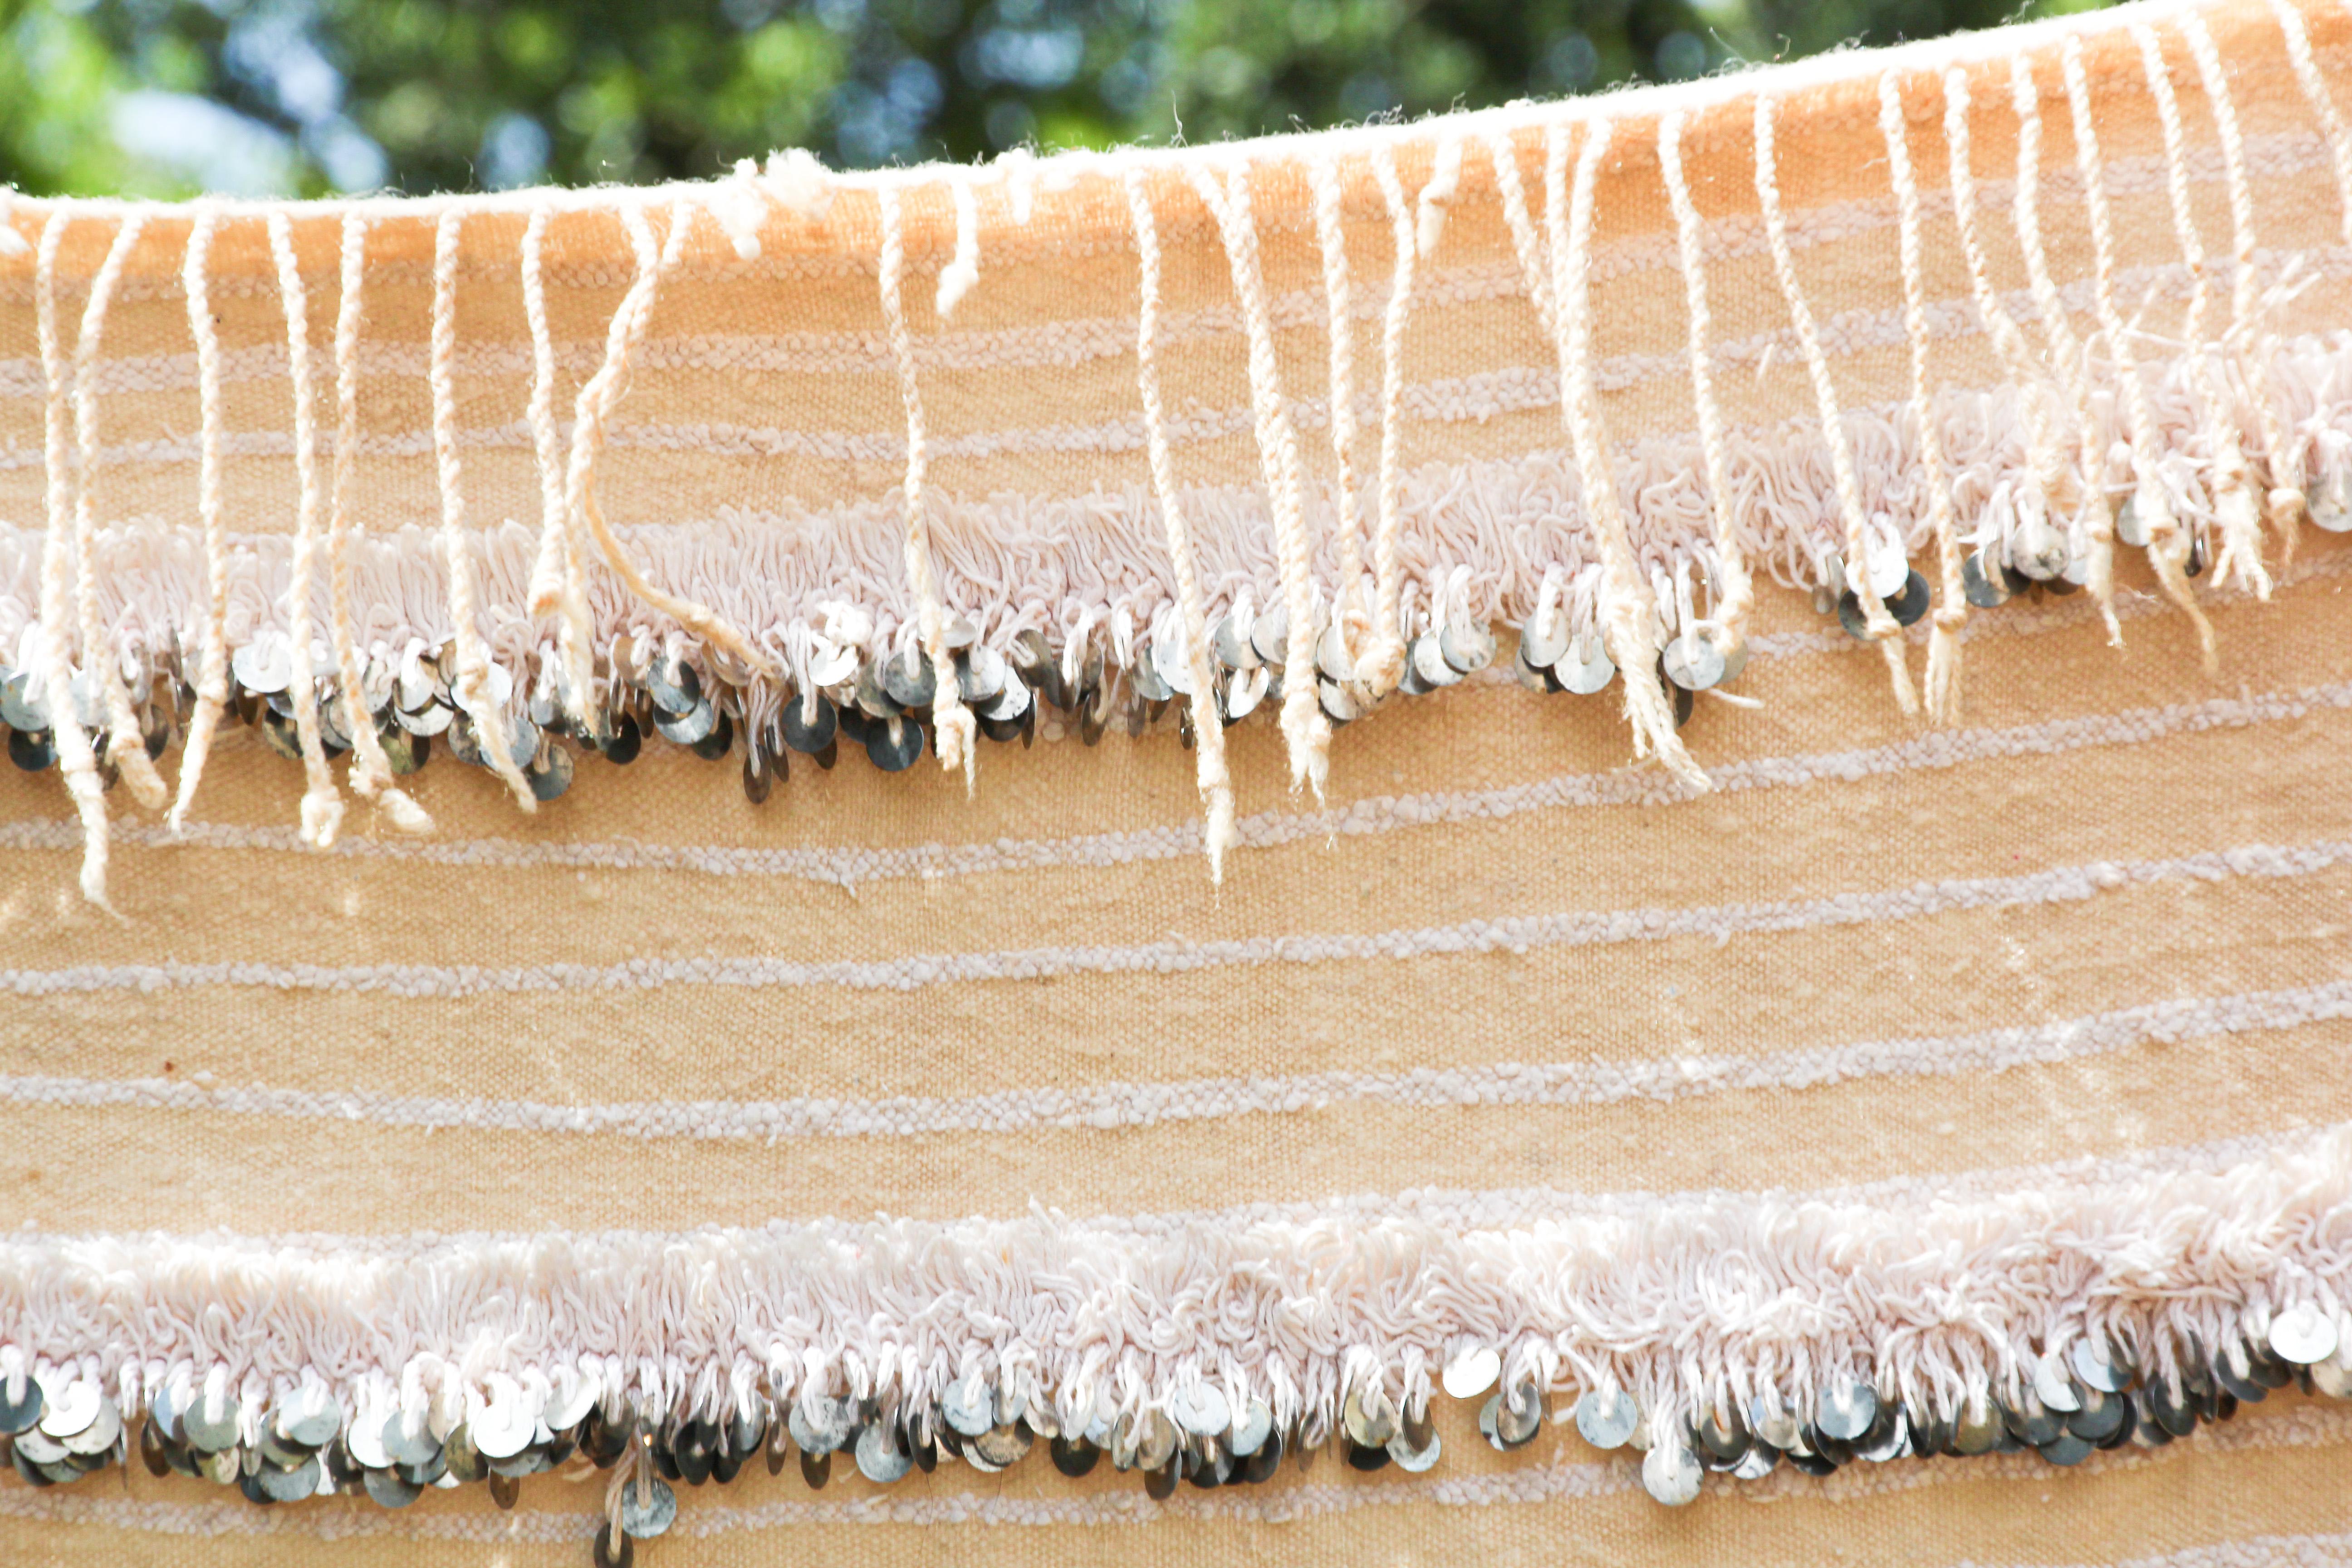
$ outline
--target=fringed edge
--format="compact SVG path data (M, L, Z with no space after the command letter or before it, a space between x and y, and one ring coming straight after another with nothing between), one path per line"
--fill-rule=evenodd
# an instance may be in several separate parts
M700 1480L763 1452L777 1468L798 1448L816 1482L836 1453L880 1482L953 1458L1001 1469L1044 1438L1071 1475L1106 1458L1162 1497L1180 1476L1266 1479L1252 1459L1333 1443L1356 1468L1426 1468L1441 1458L1429 1411L1437 1396L1483 1402L1481 1433L1505 1450L1569 1419L1596 1447L1642 1451L1643 1485L1663 1503L1692 1501L1710 1471L1753 1481L1785 1463L1818 1475L1852 1461L2032 1449L2063 1466L2101 1447L2162 1445L2290 1383L2342 1398L2352 1392L2352 1129L2337 1128L2233 1165L2147 1172L1932 1203L1735 1194L1646 1200L1482 1230L1362 1211L1087 1223L1056 1216L389 1243L22 1236L0 1244L0 1419L18 1468L53 1484L139 1453L152 1470L207 1476L277 1500L346 1489L396 1506L443 1475L509 1481L582 1452L655 1498L654 1476ZM1314 1342L1261 1331L1307 1313Z

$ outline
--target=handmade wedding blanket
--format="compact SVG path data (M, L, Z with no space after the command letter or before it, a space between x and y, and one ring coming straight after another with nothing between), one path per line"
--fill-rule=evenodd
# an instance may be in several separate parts
M1675 87L1262 141L840 174L788 153L698 185L276 204L0 201L0 1533L9 1561L63 1563L1423 1562L2352 1563L2352 9L2330 0L2126 8Z

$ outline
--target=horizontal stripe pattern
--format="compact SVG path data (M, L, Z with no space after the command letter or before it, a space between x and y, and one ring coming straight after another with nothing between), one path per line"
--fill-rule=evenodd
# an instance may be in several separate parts
M2352 1016L2352 981L2253 994L2168 1001L2052 1023L1990 1029L1957 1037L1894 1039L1749 1056L1685 1055L1655 1061L1516 1063L1409 1070L1204 1079L1013 1089L960 1099L907 1096L867 1100L811 1097L782 1100L669 1100L586 1104L400 1095L356 1089L321 1091L149 1078L107 1079L56 1075L0 1075L0 1102L198 1112L268 1119L324 1120L399 1127L709 1140L915 1137L941 1132L1010 1132L1043 1129L1109 1129L1316 1111L1350 1100L1414 1107L1610 1104L1769 1089L1796 1090L1865 1078L1944 1077L2074 1060L2201 1037L2295 1028Z
M613 447L735 458L799 458L834 463L905 463L908 447L901 429L809 429L638 416L615 421L606 437ZM1505 416L1541 413L1559 406L1557 366L1502 365L1460 375L1409 382L1400 405L1407 419L1427 426L1482 426ZM929 433L925 448L934 458L972 460L1053 455L1135 455L1146 449L1146 431L1140 414L1112 418ZM1836 359L1890 353L1908 344L1906 316L1895 310L1843 311L1822 336L1822 349ZM1180 448L1252 435L1255 418L1247 405L1187 407L1165 420L1166 437ZM1594 365L1596 391L1618 394L1687 376L1687 362L1660 352L1611 355ZM184 434L112 445L98 453L101 467L191 465L200 455L195 437ZM1792 365L1800 348L1792 328L1781 328L1717 344L1717 358L1728 366ZM2196 274L2183 263L2120 268L2114 286L2134 297L2169 302L2190 296ZM2263 280L2273 289L2291 276L2352 277L2352 247L2322 246L2272 258ZM426 459L435 451L429 428L364 432L354 448L364 458ZM471 423L457 433L465 449L530 451L534 436L520 416L498 423ZM1987 337L1969 296L1951 296L1931 303L1938 341L1977 343ZM228 457L285 458L294 452L289 430L230 431L221 447ZM1325 431L1332 420L1329 398L1300 393L1285 399L1291 419L1299 430ZM37 443L0 443L0 471L41 471L46 456ZM2095 302L2093 284L2077 279L2059 290L2069 315L2088 321ZM1853 403L1845 410L1851 420L1889 420L1901 404ZM1359 422L1377 428L1381 403L1368 391L1355 398ZM2037 311L2030 295L2020 292L2006 303L2030 324ZM1690 435L1690 431L1651 428L1641 438L1649 441ZM1733 427L1736 447L1758 440L1762 432ZM318 452L331 455L332 432L320 432Z
M583 868L688 872L719 877L780 877L848 888L882 881L1192 859L1201 852L1201 826L1185 821L1146 829L1051 838L890 847L842 846L797 848L573 839L530 843L503 838L341 838L328 854L343 858L503 869ZM2352 681L1997 728L1941 729L1885 745L1713 764L1708 774L1717 794L1787 789L1958 767L1976 763L2152 743L2189 735L2277 724L2352 709ZM1239 842L1253 848L1391 834L1410 829L1497 821L1542 811L1665 804L1693 798L1687 788L1662 773L1617 771L1564 775L1490 789L1366 796L1338 808L1255 813L1238 819ZM191 822L181 832L128 820L112 826L116 842L143 847L320 855L293 827ZM0 848L79 852L79 825L65 819L0 821ZM1759 650L1757 658L1784 657L1790 649Z
M1541 916L1469 920L1444 925L1377 931L915 955L884 960L808 963L771 955L681 959L640 957L602 964L569 963L499 967L430 963L329 965L257 962L85 964L42 970L0 969L0 993L28 998L85 993L149 994L202 986L354 993L398 998L559 992L636 992L673 985L786 988L828 986L906 992L971 982L1022 981L1072 974L1169 974L1236 966L1368 962L1692 938L1728 942L1732 937L1917 920L1952 911L2089 901L2108 890L2162 882L2302 878L2352 864L2352 840L2295 846L2252 845L2163 858L2093 862L2003 878L1948 879L1878 891L1848 891L1822 898L1701 906L1568 911Z

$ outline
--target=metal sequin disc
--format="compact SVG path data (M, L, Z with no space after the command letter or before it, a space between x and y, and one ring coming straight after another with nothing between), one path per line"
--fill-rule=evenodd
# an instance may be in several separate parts
M1446 1394L1453 1398L1465 1400L1477 1397L1492 1389L1499 1378L1502 1363L1500 1353L1491 1346L1475 1345L1464 1348L1448 1362L1443 1374L1443 1385Z
M867 1424L858 1436L855 1449L856 1464L861 1473L877 1484L890 1484L903 1478L912 1467L911 1458L901 1445L893 1424L878 1419Z
M1177 1389L1171 1402L1170 1414L1180 1427L1197 1436L1213 1436L1223 1434L1233 1424L1229 1403L1221 1391L1207 1383L1198 1383Z
M1671 1506L1688 1504L1698 1496L1705 1472L1696 1456L1679 1443L1662 1443L1653 1447L1644 1458L1642 1468L1644 1488L1657 1501Z
M1631 1395L1621 1389L1607 1392L1597 1390L1588 1391L1578 1402L1575 1412L1576 1426L1586 1442L1598 1448L1608 1450L1622 1447L1632 1436L1639 1419L1639 1406Z
M910 646L908 650L888 656L877 665L882 689L899 708L922 708L930 706L937 696L937 675L925 653Z
M785 703L779 724L784 744L793 750L807 754L816 753L835 740L837 721L835 708L831 700L819 694L812 702L804 697L795 697Z
M709 737L718 726L719 715L716 706L705 699L693 704L685 712L675 714L657 710L653 725L659 734L677 744L691 745Z
M1590 637L1572 645L1566 658L1553 667L1553 674L1566 690L1575 695L1594 695L1606 689L1616 674L1615 667L1601 637Z
M6 1379L0 1377L0 1434L14 1436L36 1426L45 1410L45 1398L39 1384L29 1375L23 1379L22 1397L13 1400L7 1397Z
M1387 1446L1387 1453L1398 1468L1410 1473L1425 1472L1433 1467L1442 1455L1443 1444L1437 1433L1427 1433L1425 1444L1417 1448L1412 1446L1407 1436L1402 1433Z
M562 745L549 745L525 772L533 797L543 803L554 801L567 792L573 779L574 764L571 752Z
M941 1415L952 1430L964 1436L976 1437L994 1426L993 1394L982 1379L975 1375L950 1384L942 1396L940 1405Z
M1243 1412L1234 1422L1226 1447L1235 1457L1245 1458L1259 1452L1273 1433L1274 1420L1271 1409L1264 1401L1252 1396L1248 1401Z
M183 1432L189 1447L206 1452L219 1452L234 1447L237 1439L237 1408L235 1401L223 1396L216 1411L208 1396L200 1394L194 1398L180 1418Z
M1963 562L1962 581L1964 596L1969 605L1978 608L1995 608L2006 603L2009 597L2005 584L1999 580L1998 574L1989 576L1982 551L1971 552Z
M2070 1350L2069 1360L2076 1378L2090 1388L2105 1393L2119 1394L2128 1387L2131 1378L2130 1370L2105 1354L2089 1340L2076 1340Z
M619 1512L623 1530L628 1536L640 1539L656 1537L669 1529L676 1518L678 1508L675 1493L663 1480L641 1475L624 1484Z
M1710 640L1687 633L1672 640L1664 650L1663 668L1669 680L1685 689L1694 691L1708 689L1721 681L1725 672L1725 660Z
M1748 1428L1761 1442L1783 1450L1794 1447L1801 1439L1801 1426L1794 1414L1781 1406L1776 1397L1768 1394L1759 1394L1751 1400L1748 1411Z
M1878 1402L1875 1391L1869 1385L1851 1378L1823 1388L1816 1422L1823 1435L1839 1442L1852 1442L1868 1431L1877 1416Z
M867 731L866 748L869 760L878 769L887 773L905 771L919 759L924 748L924 732L921 725L914 720L902 717L892 717L876 723Z
M2273 1316L2268 1338L2271 1348L2284 1360L2298 1365L2310 1365L2329 1360L2336 1352L2340 1339L2338 1321L2307 1301Z

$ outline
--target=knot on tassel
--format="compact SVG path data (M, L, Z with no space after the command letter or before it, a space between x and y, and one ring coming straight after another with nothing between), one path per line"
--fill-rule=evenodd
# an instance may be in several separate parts
M2284 528L2291 526L2304 516L2307 506L2306 494L2300 487L2282 484L2268 490L2265 498L2269 518L2277 526Z
M340 829L344 807L339 795L331 787L325 790L312 790L305 793L300 804L301 836L316 848L322 850L331 848Z
M1966 620L1965 610L1947 609L1937 612L1928 647L1925 700L1927 717L1933 724L1948 725L1959 718L1960 630Z
M955 684L956 676L952 662L934 662L940 671L933 711L937 748L943 770L962 770L968 797L975 789L977 726L972 713L963 703Z
M395 830L408 836L422 836L433 833L435 825L429 814L407 794L395 786L383 784L373 797L389 816Z
M1384 695L1395 689L1402 678L1405 656L1404 641L1391 630L1384 629L1377 634L1358 662L1355 675L1376 695Z
M1305 784L1312 790L1318 802L1322 799L1327 778L1330 726L1321 708L1317 679L1310 665L1303 671L1304 679L1293 685L1286 671L1281 726L1288 749L1294 791Z
M1222 869L1226 852L1238 847L1235 803L1229 784L1218 783L1207 790L1204 845L1211 865L1213 886L1222 886Z
M1957 636L1965 626L1969 617L1968 611L1964 605L1947 602L1935 610L1933 621L1936 631Z

